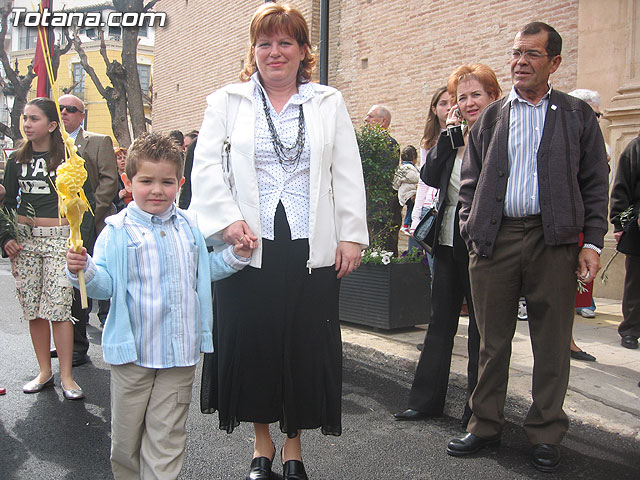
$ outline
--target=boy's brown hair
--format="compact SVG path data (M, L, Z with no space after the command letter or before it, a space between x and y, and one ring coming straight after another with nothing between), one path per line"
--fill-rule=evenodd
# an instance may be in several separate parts
M143 135L135 140L128 150L125 166L125 172L130 181L136 175L139 163L143 161L159 162L164 161L175 164L177 171L177 179L181 180L183 176L184 166L184 161L180 150L174 139L168 136L156 133L152 133Z

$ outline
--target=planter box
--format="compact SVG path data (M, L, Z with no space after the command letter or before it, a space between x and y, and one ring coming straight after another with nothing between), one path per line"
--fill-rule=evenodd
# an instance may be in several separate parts
M341 280L339 303L340 321L364 325L386 330L409 327L428 323L430 308L430 275L428 267L421 263L409 263L407 264L391 264L387 265L363 264L355 271Z

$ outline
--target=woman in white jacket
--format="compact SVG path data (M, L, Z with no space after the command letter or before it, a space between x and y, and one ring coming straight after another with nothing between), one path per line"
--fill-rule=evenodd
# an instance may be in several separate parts
M307 479L301 457L300 429L320 428L324 434L341 435L341 343L338 313L339 280L359 266L362 249L368 245L363 176L354 130L341 94L335 89L309 82L315 59L309 41L308 27L300 12L284 4L267 3L258 8L251 21L249 56L241 76L244 83L230 85L210 95L195 154L192 175L193 198L190 208L198 213L199 227L216 248L221 242L236 243L244 238L259 241L249 266L232 279L215 282L215 353L204 360L201 408L206 414L219 410L220 428L230 432L242 421L253 422L256 436L248 479L269 479L275 448L269 433L269 424L279 422L281 431L287 435L281 453L285 479Z

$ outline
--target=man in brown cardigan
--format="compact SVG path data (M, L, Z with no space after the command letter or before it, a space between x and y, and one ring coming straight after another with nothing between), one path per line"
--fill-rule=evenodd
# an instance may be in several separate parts
M524 429L533 447L533 465L543 472L555 471L560 463L559 445L568 428L568 419L562 408L569 377L570 345L577 279L591 283L600 267L599 255L607 228L607 164L604 143L594 112L588 104L550 87L548 79L560 66L562 39L552 27L539 21L526 25L516 36L509 56L513 85L510 95L488 106L470 131L462 167L460 194L460 230L470 253L469 271L477 323L481 338L478 383L470 399L473 414L467 428L468 434L449 443L447 452L455 457L472 454L483 448L499 444L504 421L504 409L512 341L516 326L519 297L526 296L530 334L534 355L532 404L524 423ZM584 246L578 247L579 233L584 233Z

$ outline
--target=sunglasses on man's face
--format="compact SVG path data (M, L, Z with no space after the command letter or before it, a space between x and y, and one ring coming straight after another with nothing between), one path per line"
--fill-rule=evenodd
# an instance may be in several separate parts
M62 103L59 107L61 112L65 110L65 109L70 113L76 113L80 111L80 109L74 106L66 105L62 105Z

